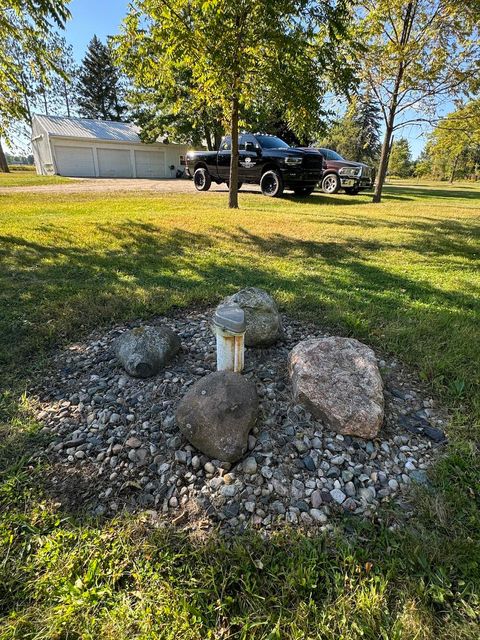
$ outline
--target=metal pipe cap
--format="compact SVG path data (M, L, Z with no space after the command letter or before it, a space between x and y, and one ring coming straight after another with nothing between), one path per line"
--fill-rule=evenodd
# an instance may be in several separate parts
M213 321L215 326L227 331L240 334L245 332L246 328L245 315L243 309L235 305L224 305L217 308L214 314Z

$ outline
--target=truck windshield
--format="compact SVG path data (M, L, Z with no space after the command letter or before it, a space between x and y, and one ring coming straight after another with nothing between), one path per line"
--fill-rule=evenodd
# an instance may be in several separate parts
M263 149L270 149L289 148L288 144L279 138L275 136L266 136L259 135L261 136L255 136L257 141Z
M327 160L340 161L344 160L344 158L339 154L332 150L328 149L324 149L320 148L319 150L324 156Z

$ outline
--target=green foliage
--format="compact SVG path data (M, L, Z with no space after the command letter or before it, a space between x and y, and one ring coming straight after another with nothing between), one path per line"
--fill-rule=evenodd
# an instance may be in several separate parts
M460 95L468 89L469 85L478 75L478 62L480 55L480 39L478 25L480 21L480 4L453 0L382 0L375 2L362 1L358 28L367 47L360 61L360 77L370 89L380 105L385 124L385 133L374 201L379 201L387 168L392 135L407 125L414 125L434 118L442 102L448 97Z
M436 126L429 139L427 150L432 169L432 174L443 179L453 179L457 177L465 177L477 179L480 177L480 97L459 107L440 121Z
M114 62L109 45L104 45L96 35L91 40L79 71L76 100L78 104L80 114L86 118L120 121L126 108L122 100L122 91L119 78L119 74Z
M0 137L7 137L10 124L15 120L22 120L30 117L28 107L25 101L26 89L25 85L26 74L30 74L38 81L48 82L48 74L53 69L58 69L58 58L48 45L48 39L53 24L61 28L70 16L67 6L69 0L0 0L0 30L2 41L0 49Z
M389 174L403 178L411 175L413 170L410 147L408 140L404 138L394 141L391 149L388 168Z
M48 45L48 40L53 24L62 29L65 22L70 16L67 6L70 0L0 0L0 172L9 172L1 142L3 137L8 139L11 126L16 121L31 121L31 114L28 101L34 91L33 86L38 84L49 85L50 75L53 70L58 71L58 58Z

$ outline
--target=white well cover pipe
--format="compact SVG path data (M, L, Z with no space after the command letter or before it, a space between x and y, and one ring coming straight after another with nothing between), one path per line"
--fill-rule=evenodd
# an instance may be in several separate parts
M245 319L243 310L238 307L233 305L229 306L225 306L217 308L214 317L213 327L216 335L217 359L217 371L232 371L240 373L244 367L244 351Z

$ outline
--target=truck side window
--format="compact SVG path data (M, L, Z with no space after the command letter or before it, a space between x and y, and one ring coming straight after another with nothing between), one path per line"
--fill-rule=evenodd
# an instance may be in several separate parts
M225 140L221 145L220 150L223 151L231 150L231 145L230 140Z

